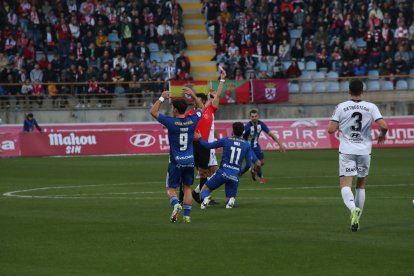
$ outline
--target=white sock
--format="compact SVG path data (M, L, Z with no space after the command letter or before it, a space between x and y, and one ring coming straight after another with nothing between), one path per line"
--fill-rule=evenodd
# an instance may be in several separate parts
M361 188L357 188L356 191L356 195L355 199L356 207L361 208L359 209L363 210L365 199L365 189Z
M197 187L193 190L197 193L200 193L200 185L197 185Z
M352 192L351 188L346 186L341 189L341 192L343 200L347 208L352 212L352 210L356 207L353 193Z

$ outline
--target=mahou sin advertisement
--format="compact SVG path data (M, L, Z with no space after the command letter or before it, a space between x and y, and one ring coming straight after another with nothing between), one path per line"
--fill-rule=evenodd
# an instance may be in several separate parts
M125 123L121 124L82 124L60 125L43 125L43 132L22 133L21 126L13 125L6 125L0 126L0 157L25 156L62 156L85 155L126 154L156 154L169 152L169 144L167 130L159 123ZM327 131L328 119L309 119L273 120L263 120L274 134L281 139L288 150L329 149L337 149L339 145L338 134L330 135ZM389 125L386 143L381 147L414 147L414 117L394 117L385 119ZM231 126L233 122L227 121L216 121L215 126L220 138L232 135ZM259 142L263 150L278 150L278 145L268 135L262 132ZM374 123L371 133L373 141L378 136L379 130ZM377 147L375 141L372 146Z

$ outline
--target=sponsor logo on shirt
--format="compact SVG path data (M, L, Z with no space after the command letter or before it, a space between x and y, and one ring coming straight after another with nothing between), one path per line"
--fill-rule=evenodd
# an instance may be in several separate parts
M186 156L176 156L176 160L183 160L192 159L193 157L193 155L188 155Z
M132 136L131 136L129 140L132 145L138 147L149 147L153 145L156 141L156 140L152 135L146 134L136 134Z
M226 168L227 168L239 171L240 169L237 167L226 164L224 164L223 167Z

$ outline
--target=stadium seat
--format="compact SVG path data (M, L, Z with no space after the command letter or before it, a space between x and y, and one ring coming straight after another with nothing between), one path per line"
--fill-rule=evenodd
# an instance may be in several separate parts
M331 71L327 73L326 78L331 81L337 80L338 76L338 73L334 71Z
M311 71L316 71L317 69L317 65L315 61L310 61L306 62L306 70Z
M368 72L368 76L370 80L379 80L379 71L377 70L369 70Z
M297 83L293 83L289 82L288 87L288 92L291 93L298 93L299 91L299 85Z
M114 49L116 47L116 43L120 42L121 41L118 35L118 32L112 32L108 34L108 40L110 43L112 49Z
M292 29L289 31L290 35L291 39L297 40L296 39L301 37L302 31L301 29Z
M324 82L325 80L325 73L321 72L316 72L312 75L314 76L312 77L315 82Z
M384 91L390 91L394 90L394 86L392 82L390 81L383 81L381 85L381 89Z
M283 64L283 69L286 70L288 69L291 63L290 61L286 61L282 62Z
M298 68L302 71L306 70L305 69L305 65L304 62L299 61L298 64Z
M341 81L340 84L340 91L344 92L348 92L349 90L349 81Z
M162 62L166 63L170 60L174 60L173 61L175 60L173 55L170 53L164 53L162 56Z
M262 62L260 62L257 64L257 68L259 72L266 72L268 71L268 67L266 63Z
M157 43L152 43L154 42L150 43L149 42L148 47L151 52L155 52L159 51L159 47Z
M398 80L396 84L396 90L408 90L408 84L406 80Z
M362 38L357 38L355 42L358 48L366 48L367 46L367 45L366 41Z
M289 31L290 37L290 42L291 46L295 45L296 40L301 37L302 31L301 29L293 29Z
M318 82L316 83L315 84L313 90L315 92L326 92L326 86L324 82Z
M44 51L36 51L36 56L35 57L36 61L40 60L42 57L44 53L42 52Z
M370 91L379 91L380 89L380 85L379 81L375 80L368 80L366 84L367 86L367 90Z
M340 87L338 82L336 81L329 81L327 87L327 91L330 92L338 92L340 91Z
M409 89L414 90L414 79L409 79L408 81L408 85Z
M118 34L118 32L112 32L108 34L108 40L111 44L114 43L119 42L120 40Z
M409 73L410 77L410 78L414 78L414 69L410 69Z
M163 61L162 60L160 52L151 52L151 56L150 57L151 61L154 60L155 60L159 63Z
M309 93L313 92L313 87L311 83L307 82L303 82L300 87L301 93Z
M311 73L307 71L303 71L300 77L301 81L303 82L307 82L311 81L312 77L312 74Z

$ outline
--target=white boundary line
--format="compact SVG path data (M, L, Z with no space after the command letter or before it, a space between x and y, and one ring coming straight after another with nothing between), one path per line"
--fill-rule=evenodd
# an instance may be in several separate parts
M112 195L135 195L164 194L164 191L136 192L112 193L83 194L71 194L49 195L20 195L23 193L35 191L47 190L68 189L75 188L94 187L113 186L132 185L153 184L155 183L160 184L164 182L143 182L139 183L133 182L128 183L106 184L76 185L72 186L63 186L45 187L12 191L3 193L4 197L30 198L45 199L89 199L93 198L100 199L160 199L157 197L135 197L133 198L129 197L109 196ZM258 188L241 188L240 191L266 191L289 190L308 190L331 189L338 189L338 186L334 185L328 186L314 186L292 187L278 187L270 188L266 187ZM414 186L414 183L401 183L397 184L375 185L368 186L371 188L394 187L401 187ZM313 199L316 197L301 197L304 198ZM299 198L293 197L290 199L301 199Z

